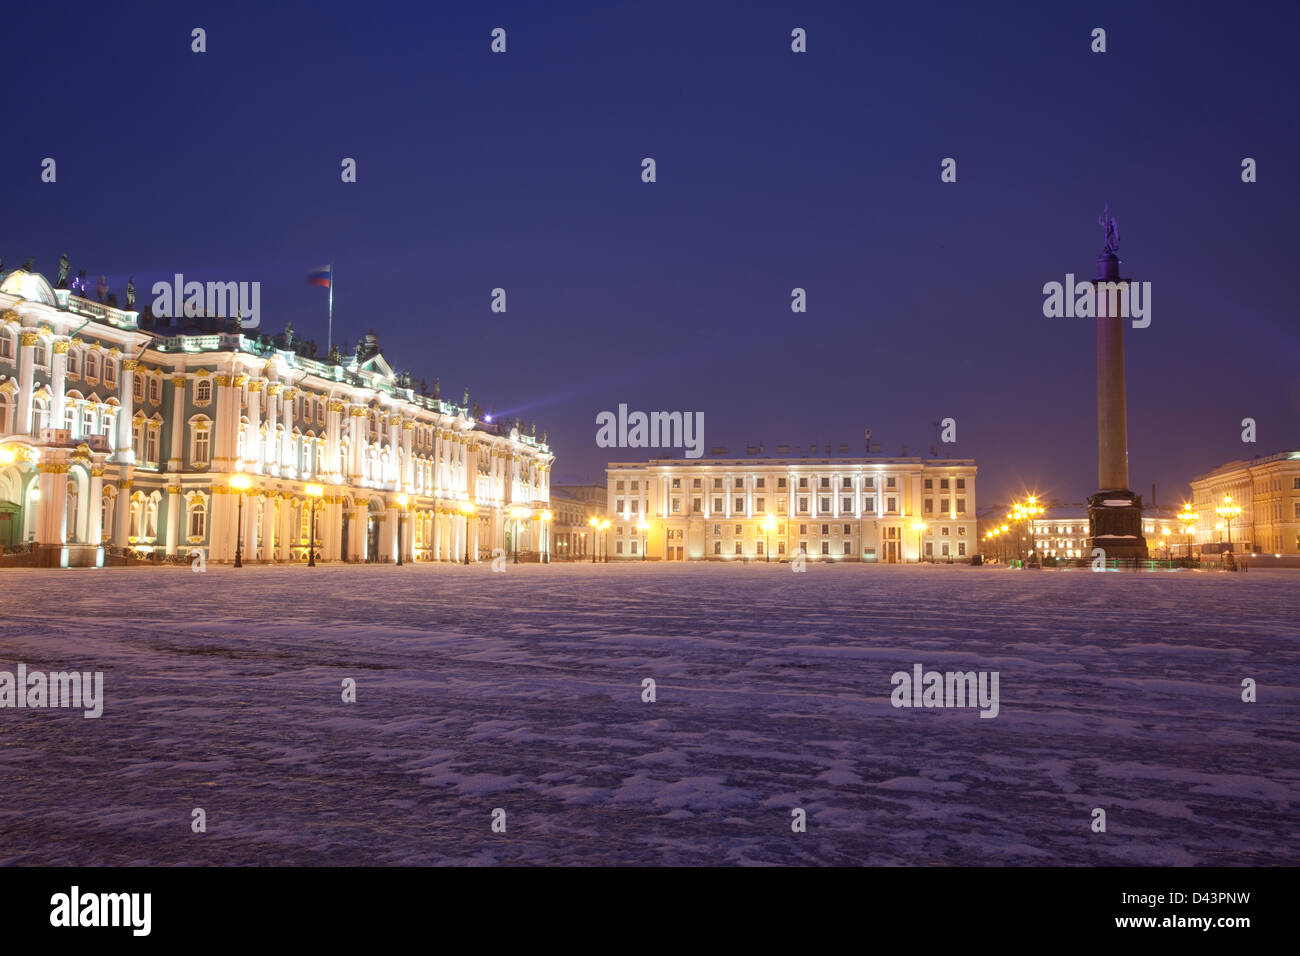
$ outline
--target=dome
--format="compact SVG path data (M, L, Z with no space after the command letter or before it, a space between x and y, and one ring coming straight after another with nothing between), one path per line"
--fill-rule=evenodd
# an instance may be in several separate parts
M0 292L11 294L29 301L37 302L56 307L58 304L53 290L43 276L38 273L32 273L19 268L9 273L0 284Z

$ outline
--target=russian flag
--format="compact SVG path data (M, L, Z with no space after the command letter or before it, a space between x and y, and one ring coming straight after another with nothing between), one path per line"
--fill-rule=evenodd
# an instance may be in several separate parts
M332 269L330 265L324 265L314 270L307 276L307 284L329 288L332 280Z

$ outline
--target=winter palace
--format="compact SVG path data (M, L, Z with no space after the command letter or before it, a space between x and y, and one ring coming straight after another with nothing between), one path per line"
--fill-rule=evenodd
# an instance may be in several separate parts
M394 561L400 555L405 561L479 561L498 549L535 555L548 549L550 449L533 435L474 414L466 395L460 405L414 389L385 362L372 333L352 355L321 361L294 347L292 333L269 339L226 319L160 321L55 289L40 274L18 269L0 281L0 561L17 558L44 566L88 566L149 557L231 562L239 547L243 562L306 561L314 523L317 561Z

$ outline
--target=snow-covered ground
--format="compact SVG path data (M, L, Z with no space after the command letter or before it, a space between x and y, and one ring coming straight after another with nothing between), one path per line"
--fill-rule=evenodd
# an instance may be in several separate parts
M153 569L0 572L0 668L103 670L105 713L96 721L70 711L0 709L0 863L55 864L706 864L1300 864L1299 573L1137 573L930 567L744 565L511 565L503 575L483 566ZM931 670L998 670L1001 712L992 720L973 709L894 709L890 675L918 663ZM1242 703L1242 678L1258 682L1258 703ZM190 832L193 808L207 811L207 833ZM342 679L357 680L357 703L341 702ZM794 807L807 810L807 833L791 832ZM657 681L657 701L641 702L643 678ZM1107 833L1092 832L1092 810L1106 810ZM506 833L491 832L493 809L506 810Z

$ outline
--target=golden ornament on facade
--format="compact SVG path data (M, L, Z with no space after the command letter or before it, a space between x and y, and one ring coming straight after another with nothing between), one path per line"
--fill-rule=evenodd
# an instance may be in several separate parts
M188 379L183 375L174 375L171 379L173 385L178 388L184 388Z
M331 400L328 405L328 411L336 413L341 413L344 409L344 403L339 400Z
M37 344L39 337L38 333L31 331L25 331L20 334L20 341L21 347L33 347Z
M54 343L53 350L54 354L66 354L69 350L71 346L71 343L67 341L62 341Z
M236 375L233 381L233 385L238 388L242 388L248 384L249 380L249 376L245 374Z
M269 383L267 386L267 391L268 395L275 396L281 393L283 386L279 383Z
M250 392L257 393L262 390L266 383L264 380L253 380L248 383L248 388Z
M104 467L100 466L93 466L90 473L92 477L102 477L105 473Z
M223 374L215 375L214 381L218 387L228 387L231 385L232 381L230 376Z
M353 407L350 411L350 416L354 418L359 418L367 415L367 409L363 407Z
M123 371L133 372L140 367L140 362L135 359L126 359L121 364Z
M0 314L0 321L11 324L20 324L21 320L20 316L16 311L9 309Z

